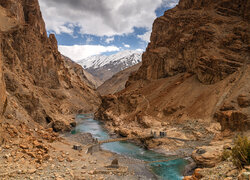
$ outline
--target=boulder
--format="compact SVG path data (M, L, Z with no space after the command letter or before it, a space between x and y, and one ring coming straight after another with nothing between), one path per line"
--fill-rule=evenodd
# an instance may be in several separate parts
M55 132L63 132L70 131L72 127L71 126L69 122L56 120L56 121L53 122L52 127Z
M213 167L218 163L221 161L222 151L223 151L223 147L219 146L204 146L194 151L193 150L192 157L196 163L199 167ZM201 149L203 150L200 150Z
M119 166L118 159L114 159L111 163L111 167L118 168Z

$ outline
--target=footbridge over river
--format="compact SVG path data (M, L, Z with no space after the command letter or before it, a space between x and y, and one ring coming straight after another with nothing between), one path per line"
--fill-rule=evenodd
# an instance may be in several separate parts
M194 140L192 140L184 139L172 137L167 136L165 132L159 132L159 136L156 135L156 133L151 132L151 134L147 135L140 136L134 137L129 137L119 138L104 140L98 141L97 139L91 144L89 144L89 147L86 153L92 153L100 150L100 145L106 143L116 142L121 141L135 140L142 139L148 139L155 138L153 139L165 138L169 139L174 140L185 142L189 142Z
M111 139L99 141L98 141L94 144L101 144L114 142L123 141L133 140L140 139L148 139L155 138L153 139L161 138L165 138L175 140L186 142L189 141L193 141L191 140L183 139L179 138L164 136L160 136L156 137L153 135L146 135L148 136L143 136L131 137L127 137L121 138Z

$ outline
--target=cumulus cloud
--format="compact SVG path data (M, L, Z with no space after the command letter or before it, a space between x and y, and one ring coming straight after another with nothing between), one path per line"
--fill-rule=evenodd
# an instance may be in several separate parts
M70 58L75 61L81 60L87 57L100 54L106 52L113 52L121 50L118 47L114 46L110 46L92 45L81 45L65 46L61 45L58 47L60 52L64 55Z
M137 35L137 37L146 42L150 42L150 39L151 31L146 32L145 34L141 35Z
M130 45L128 44L124 44L124 47L129 48L130 48Z
M100 36L109 36L126 34L134 32L134 27L151 29L153 21L156 17L155 10L163 4L165 5L172 6L175 0L130 0L132 1L124 0L39 0L44 19L45 19L47 30L52 31L58 34L65 33L72 34L76 26L80 28L80 33L84 34L88 34Z
M166 7L171 8L177 5L179 1L180 0L163 0L162 3L163 6Z
M104 41L108 44L114 41L115 40L114 37L109 37Z
M145 51L142 49L136 49L136 51L141 52Z

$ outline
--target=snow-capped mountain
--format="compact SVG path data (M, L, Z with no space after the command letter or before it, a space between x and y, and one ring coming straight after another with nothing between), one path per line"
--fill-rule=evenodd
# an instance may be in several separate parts
M79 64L90 73L94 76L98 77L98 78L104 82L105 81L110 78L115 74L121 71L138 63L141 62L142 56L142 51L132 50L125 50L127 51L122 51L118 53L108 56L104 55L100 55L92 56L77 62Z
M141 51L135 50L125 50L127 51L122 51L115 54L109 56L103 55L97 55L86 58L77 62L79 64L84 68L86 69L91 68L98 68L104 66L104 65L112 63L117 61L122 62L135 63L132 65L136 64L141 61L141 55L142 55Z

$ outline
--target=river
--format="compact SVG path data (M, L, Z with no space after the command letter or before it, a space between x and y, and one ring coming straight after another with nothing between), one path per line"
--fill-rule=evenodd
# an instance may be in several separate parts
M136 145L132 143L124 141L126 142L116 142L108 143L101 145L102 149L110 151L115 153L142 160L147 161L153 161L169 159L165 155L151 150L147 150ZM187 166L187 161L184 159L177 159L175 160L171 160L164 162L150 163L150 167L155 174L162 179L169 180L182 180L182 173L184 170L186 164ZM91 133L94 138L98 138L99 140L103 140L110 139L110 135L103 127L101 122L94 120L91 116L82 114L77 116L76 121L77 119L77 125L72 133L84 132L85 133Z

